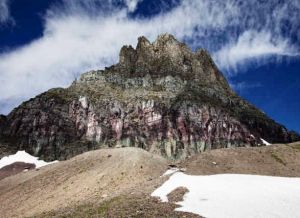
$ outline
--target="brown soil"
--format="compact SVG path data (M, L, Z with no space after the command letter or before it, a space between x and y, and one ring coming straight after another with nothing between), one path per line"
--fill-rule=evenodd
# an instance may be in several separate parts
M169 201L174 203L178 202L183 201L183 196L188 192L190 191L187 188L183 187L179 187L177 188L167 195Z
M190 213L174 211L174 210L178 205L171 203L163 203L158 199L150 196L151 192L145 191L137 191L131 190L131 193L127 191L118 196L112 198L103 202L96 202L88 204L84 204L76 207L68 208L58 211L54 211L38 215L36 218L65 217L79 218L84 217L88 217L127 218L139 218L143 217L150 218L165 218L169 217L176 218L182 217L191 218L199 218L200 216ZM149 182L148 186L152 187L155 182Z
M199 218L200 216L190 213L174 211L174 209L179 206L173 203L174 202L163 203L157 198L151 196L152 192L168 179L168 177L157 176L150 180L150 179L136 186L133 186L114 196L103 200L99 198L87 203L72 205L68 207L39 214L33 217L40 218L50 218L57 217L61 218L72 217L79 218L84 217L88 217L125 218L139 218L143 217L150 218L168 218L170 217L175 218L179 217L194 218Z
M300 177L300 143L294 143L289 145L277 144L263 147L247 148L220 149L208 151L198 155L193 156L182 163L180 166L186 168L186 173L189 174L204 175L229 173L242 174L251 174L275 176L294 177Z
M141 149L133 148L122 148L118 149L104 149L85 153L77 156L69 160L46 166L38 170L34 170L22 173L0 180L0 204L1 217L23 217L30 216L44 212L78 205L88 202L100 202L113 197L117 196L124 191L132 187L137 187L145 182L150 181L160 176L167 169L167 161L161 157L149 153Z
M35 169L35 164L26 163L22 162L15 162L15 163L5 166L0 169L0 180L5 178L19 173L25 171Z

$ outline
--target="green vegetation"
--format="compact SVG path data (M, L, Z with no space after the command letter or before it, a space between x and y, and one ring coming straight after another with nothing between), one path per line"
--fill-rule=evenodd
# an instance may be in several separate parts
M114 205L118 204L122 199L121 197L117 197L113 198L109 200L102 203L101 206L97 208L97 215L101 215L101 217L107 217L108 215L109 209Z
M226 109L224 104L216 94L218 92L209 94L208 95L206 87L202 86L197 86L193 84L188 84L181 93L176 96L174 103L176 105L181 105L183 101L184 102L189 102L198 105L208 104L208 105L222 108ZM222 92L217 94L222 95Z
M93 217L110 217L109 214L109 210L117 206L122 200L126 200L121 197L115 197L111 199L103 202L100 205L96 206L95 204L91 204L91 203L87 204L79 205L69 210L68 212L64 211L55 211L47 212L43 213L35 217L44 217L42 218L49 217L56 217L67 218L72 217L79 218L84 217L88 218Z
M48 99L54 99L56 102L61 103L67 103L73 100L74 99L76 95L68 90L69 89L57 88L53 88L55 89L51 89L44 93L39 96L40 97Z

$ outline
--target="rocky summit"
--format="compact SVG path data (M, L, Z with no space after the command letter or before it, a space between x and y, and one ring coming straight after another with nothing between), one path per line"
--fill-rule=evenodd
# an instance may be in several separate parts
M299 134L290 132L283 126L270 119L267 115L240 97L231 89L226 80L213 61L207 51L200 49L194 52L183 43L177 41L172 35L162 34L152 44L144 37L139 37L137 47L123 46L120 52L119 63L105 69L85 73L67 89L55 88L41 94L17 107L7 116L0 116L0 142L2 151L7 152L22 149L45 160L66 159L88 150L107 147L139 147L169 158L181 158L210 149L225 148L223 147L259 146L263 145L263 139L271 143L285 143L300 140Z

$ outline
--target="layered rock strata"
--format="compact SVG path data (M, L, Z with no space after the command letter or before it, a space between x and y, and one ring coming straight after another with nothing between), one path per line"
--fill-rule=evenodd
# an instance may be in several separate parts
M59 88L50 90L22 104L11 112L7 117L0 116L0 140L48 160L65 159L88 150L105 147L116 147L131 146L140 147L152 152L171 158L181 158L210 149L245 146L262 146L261 138L271 143L276 142L288 142L300 139L298 134L288 132L285 127L268 118L265 114L241 98L232 91L226 80L214 63L207 51L200 49L195 52L191 51L185 44L178 42L172 35L164 34L159 36L155 42L151 43L144 37L139 37L137 47L125 46L121 49L119 63L103 70L92 71L82 74L78 81L74 81L70 87L65 89Z

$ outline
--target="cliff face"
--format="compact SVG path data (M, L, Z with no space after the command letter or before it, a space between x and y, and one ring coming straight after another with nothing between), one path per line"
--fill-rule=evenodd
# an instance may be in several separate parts
M53 89L25 102L15 109L6 117L0 117L1 140L9 143L47 160L65 159L88 150L103 147L137 146L158 154L172 158L184 158L189 155L208 149L243 146L258 146L262 145L261 137L270 142L287 142L300 139L296 133L289 133L286 128L270 119L263 113L236 95L230 88L225 78L215 65L209 54L204 50L200 49L194 53L184 44L179 42L171 35L165 34L158 37L155 42L151 43L144 37L140 37L136 49L126 45L121 49L119 63L103 70L85 73L67 89Z

